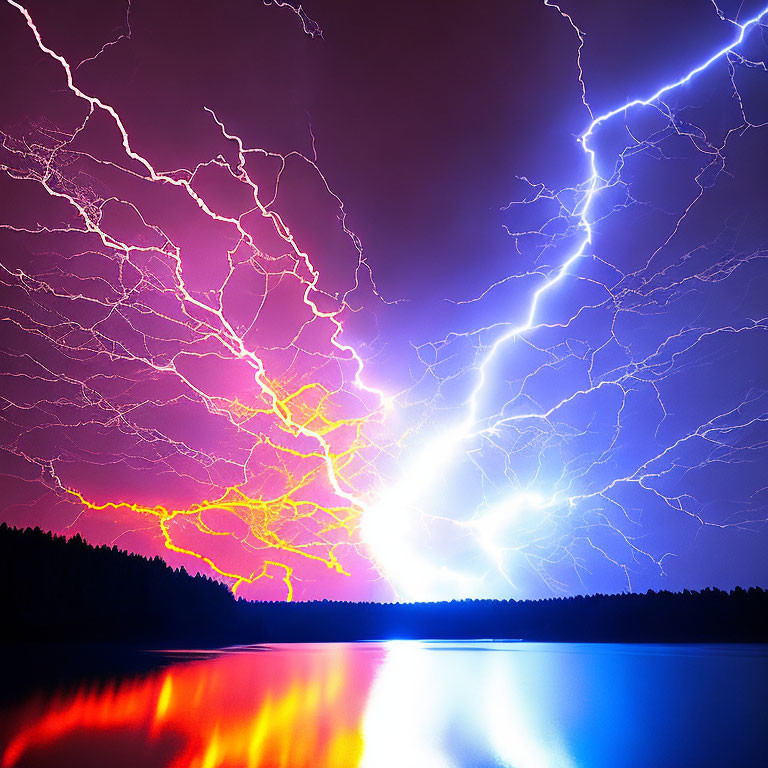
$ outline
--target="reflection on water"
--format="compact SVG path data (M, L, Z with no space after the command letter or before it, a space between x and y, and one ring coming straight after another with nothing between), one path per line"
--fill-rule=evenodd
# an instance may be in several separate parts
M109 736L114 733L123 750L126 731L137 752L129 763L177 768L217 768L221 766L357 766L362 752L361 723L373 671L382 653L374 647L357 653L355 648L337 645L320 648L309 646L213 654L207 659L176 664L160 673L99 687L84 687L72 694L32 701L18 713L17 725L2 756L2 768L25 764L78 765L76 752L86 735L90 747L109 755Z
M138 766L178 768L299 768L303 766L343 768L429 768L511 766L529 768L592 766L763 765L768 749L765 725L768 657L764 648L734 646L730 648L499 643L393 643L377 644L279 645L175 656L168 667L152 674L35 696L2 713L1 766Z
M427 768L443 768L447 766L509 765L517 768L562 767L574 765L561 744L559 735L537 711L542 704L536 682L550 662L546 655L535 653L518 654L519 649L533 647L520 644L497 644L452 646L434 645L431 653L424 651L430 647L404 641L389 645L387 656L368 701L364 723L365 750L361 764L363 768L385 768L389 766L423 766Z

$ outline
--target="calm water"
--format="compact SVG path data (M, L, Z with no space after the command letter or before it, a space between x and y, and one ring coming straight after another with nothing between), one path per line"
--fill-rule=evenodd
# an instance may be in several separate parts
M29 694L0 713L1 766L222 768L226 766L305 768L369 766L399 768L514 766L518 768L579 767L768 766L768 647L658 646L501 643L434 643L398 642L377 644L277 645L163 655L156 671Z

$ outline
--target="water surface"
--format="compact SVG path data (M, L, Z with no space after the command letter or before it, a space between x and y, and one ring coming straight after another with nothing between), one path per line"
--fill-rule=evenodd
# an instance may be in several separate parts
M517 768L671 766L768 766L768 648L760 646L684 646L512 643L397 643L268 645L212 651L180 651L156 656L160 669L80 683L62 688L48 687L5 705L0 722L0 766L196 768L309 768L332 767L423 768L513 766Z

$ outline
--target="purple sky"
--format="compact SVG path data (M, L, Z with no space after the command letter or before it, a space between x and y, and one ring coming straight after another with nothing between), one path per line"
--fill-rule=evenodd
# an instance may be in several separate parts
M303 17L289 7L236 0L210 5L80 0L74 3L31 2L26 6L46 46L67 60L77 89L111 107L121 120L68 90L63 65L41 50L19 9L2 4L0 258L4 520L83 535L210 573L212 568L249 598L433 599L468 596L526 597L625 590L767 584L765 446L768 405L765 197L766 48L761 27L685 86L605 120L589 139L600 179L587 215L592 241L536 306L533 326L507 340L479 374L494 344L527 321L535 295L580 248L591 169L578 138L596 117L682 77L734 39L758 6L701 2L564 3L559 10L540 3L306 3ZM119 127L124 126L133 157L126 155Z

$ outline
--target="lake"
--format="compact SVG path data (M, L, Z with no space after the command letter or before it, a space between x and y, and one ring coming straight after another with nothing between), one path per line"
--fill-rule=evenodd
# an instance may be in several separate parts
M72 679L73 666L60 667L71 679L66 685L37 684L16 695L6 687L0 729L2 766L47 766L87 768L218 768L241 766L252 768L353 768L429 768L511 766L518 768L602 767L768 766L768 646L556 644L509 642L431 642L397 641L384 643L266 645L210 651L181 651L146 654L150 669Z

